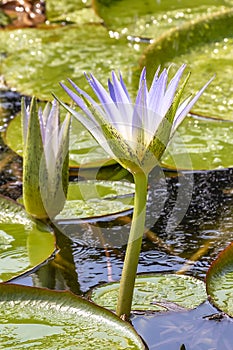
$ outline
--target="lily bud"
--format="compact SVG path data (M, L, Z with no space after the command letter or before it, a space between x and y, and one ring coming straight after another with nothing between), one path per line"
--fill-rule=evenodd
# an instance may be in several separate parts
M57 102L53 100L52 107L48 102L43 111L37 108L36 98L32 98L30 106L26 106L24 98L22 101L22 121L23 143L23 200L26 211L33 216L40 219L52 218L58 214L63 208L65 203L67 193L69 177L68 171L69 147L69 138L70 116L68 114L62 124L60 122L59 107Z

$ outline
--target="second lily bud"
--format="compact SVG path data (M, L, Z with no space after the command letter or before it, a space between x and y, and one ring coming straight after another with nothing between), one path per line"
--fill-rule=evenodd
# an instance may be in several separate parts
M54 100L52 104L48 103L43 110L37 107L36 99L32 98L30 106L26 106L25 100L22 98L22 122L23 144L23 200L25 208L29 214L40 219L53 218L63 209L65 202L67 193L69 177L68 171L69 151L69 139L70 115L67 115L62 124L61 122L58 103Z

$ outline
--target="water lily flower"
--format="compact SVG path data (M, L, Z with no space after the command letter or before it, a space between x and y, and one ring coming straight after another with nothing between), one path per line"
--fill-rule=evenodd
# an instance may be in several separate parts
M51 107L48 102L44 109L37 109L36 99L32 98L30 106L26 106L25 100L22 98L22 119L23 153L24 157L23 166L23 200L25 208L32 216L40 219L51 218L58 214L63 208L66 197L68 185L68 159L69 137L70 116L68 114L62 124L60 123L59 108L58 102L54 100Z
M63 88L84 113L83 114L64 104L65 108L84 125L103 148L125 168L134 173L141 169L148 174L160 159L169 141L177 128L211 81L207 82L199 92L194 96L190 96L181 103L181 98L186 84L189 78L189 73L180 89L177 89L186 65L182 65L168 85L168 73L169 69L164 69L159 76L160 68L156 72L150 88L147 87L146 74L145 67L142 71L139 82L139 88L135 102L133 104L120 72L119 77L112 71L112 81L108 81L108 92L103 86L91 73L89 76L85 74L87 80L97 98L99 103L92 99L92 97L78 87L73 81L69 80L74 90L74 92L65 85L61 83Z
M147 87L146 74L146 68L142 70L139 82L139 87L135 102L133 103L120 73L119 77L112 71L112 81L108 80L108 92L93 74L85 75L88 82L98 100L98 102L70 80L73 90L62 84L60 85L83 112L77 111L60 101L63 106L86 127L101 146L125 168L133 174L135 185L134 210L121 278L116 312L119 317L129 317L131 308L135 281L145 222L147 194L148 174L159 161L169 141L177 128L212 80L208 81L194 96L190 96L181 101L182 96L190 74L184 80L179 89L178 87L186 65L182 65L168 84L168 70L164 69L161 73L159 67L155 74L150 88Z

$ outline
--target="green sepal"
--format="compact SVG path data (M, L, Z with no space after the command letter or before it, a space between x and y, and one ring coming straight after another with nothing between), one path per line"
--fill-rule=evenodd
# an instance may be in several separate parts
M23 200L25 208L28 213L34 217L41 219L46 218L47 214L42 201L40 189L40 181L41 161L43 154L43 146L38 117L36 99L34 96L31 101L30 108L30 115L28 119L28 123L26 126L25 123L26 118L25 115L26 112L25 107L25 102L22 98L22 122L23 128L22 128L24 143L23 151L24 155L23 166ZM26 136L24 131L27 126Z
M180 103L181 98L186 85L190 76L190 72L186 78L182 85L175 95L172 103L168 111L162 120L154 136L147 149L144 157L142 166L144 170L150 172L153 167L159 162L170 140L171 135L171 131L174 120L175 115Z

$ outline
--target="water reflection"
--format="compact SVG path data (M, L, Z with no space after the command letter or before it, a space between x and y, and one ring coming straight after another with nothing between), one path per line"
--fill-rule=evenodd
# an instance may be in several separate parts
M231 242L233 237L232 230L233 223L232 218L232 197L231 192L232 170L197 173L182 173L181 177L166 175L160 171L156 170L151 175L150 181L146 235L143 241L139 264L138 272L182 271L203 278L212 260ZM59 228L59 221L56 226L64 233L57 233L61 259L52 263L53 267L47 273L47 279L57 279L57 283L49 284L49 288L60 289L68 288L79 294L85 293L88 289L100 283L119 280L123 263L125 250L128 238L131 219L130 215L97 220L91 223L84 221L63 223ZM72 278L76 280L72 287L70 282ZM63 287L59 279L61 274L63 279ZM37 274L40 278L41 271L40 269ZM179 209L177 202L181 204Z
M221 350L232 350L232 332L233 322L230 318L216 314L216 310L207 302L193 310L185 312L172 312L159 315L152 314L144 315L134 315L132 318L132 322L135 328L147 343L150 350L155 349L163 350L174 349L179 350L182 344L184 344L187 350L212 350L216 349Z

